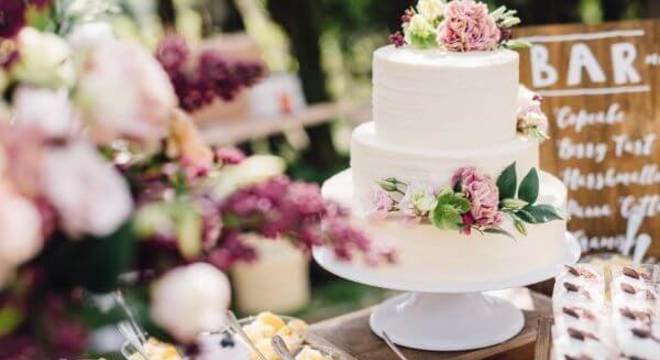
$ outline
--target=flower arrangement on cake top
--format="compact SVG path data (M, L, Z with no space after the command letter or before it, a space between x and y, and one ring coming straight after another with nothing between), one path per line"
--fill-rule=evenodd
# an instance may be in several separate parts
M490 51L501 47L510 48L519 48L529 46L526 42L513 40L511 28L522 21L516 16L517 10L509 10L503 5L490 13L486 4L472 0L454 0L447 2L443 0L419 0L416 6L405 11L401 18L402 22L402 30L391 35L390 40L395 46L399 47L408 45L420 49L438 48L453 52L484 51Z
M537 204L540 180L536 169L532 168L518 185L515 163L506 168L496 180L472 167L466 167L456 170L451 179L449 187L439 188L429 184L417 183L407 183L394 178L382 179L375 187L372 194L373 216L382 219L393 213L397 213L414 222L428 222L442 230L457 230L467 235L473 230L483 233L502 234L513 237L502 225L506 216L511 220L517 232L523 235L527 234L526 224L539 224L561 219L559 212L553 205Z

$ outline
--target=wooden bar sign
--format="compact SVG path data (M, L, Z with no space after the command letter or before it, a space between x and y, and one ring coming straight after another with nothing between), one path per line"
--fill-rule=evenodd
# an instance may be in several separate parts
M532 48L521 50L521 82L544 97L544 110L549 117L551 138L542 145L542 168L558 176L569 189L568 213L570 217L569 228L579 240L584 253L606 251L627 253L636 247L643 252L649 235L652 240L647 255L660 258L660 147L658 136L660 125L660 76L659 67L660 20L619 22L596 25L556 25L521 28L515 35L533 42ZM640 229L633 233L634 243L626 245L625 236L628 219L634 212L643 213L644 219Z

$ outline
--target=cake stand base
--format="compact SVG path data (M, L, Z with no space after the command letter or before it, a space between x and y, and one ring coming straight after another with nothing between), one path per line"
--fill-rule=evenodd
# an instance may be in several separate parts
M515 336L523 329L524 319L523 312L508 302L478 293L453 294L406 293L380 304L370 317L370 326L376 335L382 337L383 329L396 344L409 348L432 351L456 351L481 348L501 343Z

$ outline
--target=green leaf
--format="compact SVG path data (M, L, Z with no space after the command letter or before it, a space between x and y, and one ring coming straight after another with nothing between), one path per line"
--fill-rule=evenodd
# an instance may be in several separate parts
M461 228L462 223L462 219L461 215L453 206L446 204L438 204L434 209L431 214L430 219L433 225L440 229L447 230L457 230Z
M515 212L518 218L527 223L533 224L536 223L536 218L529 212L525 209L521 209Z
M517 231L521 234L525 236L527 236L527 230L525 225L524 222L521 221L516 219L515 221L514 219L514 225Z
M523 179L520 185L518 192L518 197L523 200L531 204L535 203L538 197L539 189L539 177L536 168L532 168L526 175Z
M512 234L500 227L491 227L489 228L483 229L483 232L493 234L503 235L515 240L515 238Z
M53 247L48 249L44 255L44 263L49 270L48 275L50 280L54 286L61 287L81 286L93 292L104 293L114 290L118 286L119 275L128 271L133 261L135 246L136 236L133 232L133 223L126 223L113 234L103 237L89 237L75 241L70 240L63 236L56 236Z
M499 175L496 183L499 191L499 199L501 200L509 198L515 198L516 193L517 189L517 185L516 162L510 165Z
M507 210L518 210L523 208L530 204L527 203L529 202L519 199L504 199L501 203L501 205L502 209Z
M0 337L7 335L13 332L23 321L24 317L22 313L18 308L12 306L8 306L0 309Z
M538 205L529 205L523 209L535 219L535 223L546 223L555 220L562 220L563 218L559 213L558 209L551 205L543 204Z
M523 49L531 47L533 45L530 42L518 39L514 39L516 40L510 40L504 43L504 47L513 50Z

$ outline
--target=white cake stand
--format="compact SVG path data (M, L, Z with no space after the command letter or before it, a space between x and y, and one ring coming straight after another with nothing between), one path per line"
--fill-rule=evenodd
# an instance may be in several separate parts
M535 270L496 281L473 282L465 285L443 283L434 281L426 274L410 277L402 277L392 276L392 272L370 267L359 261L349 263L338 260L330 249L318 248L313 251L314 259L327 270L346 279L368 285L406 292L380 304L370 317L370 328L381 338L384 330L396 344L410 348L432 351L455 351L475 349L490 346L506 341L519 333L524 325L524 317L522 311L506 301L482 294L482 292L524 286L549 279L557 275L564 264L576 262L580 256L580 247L572 235L566 233L567 257L563 263L553 264Z

